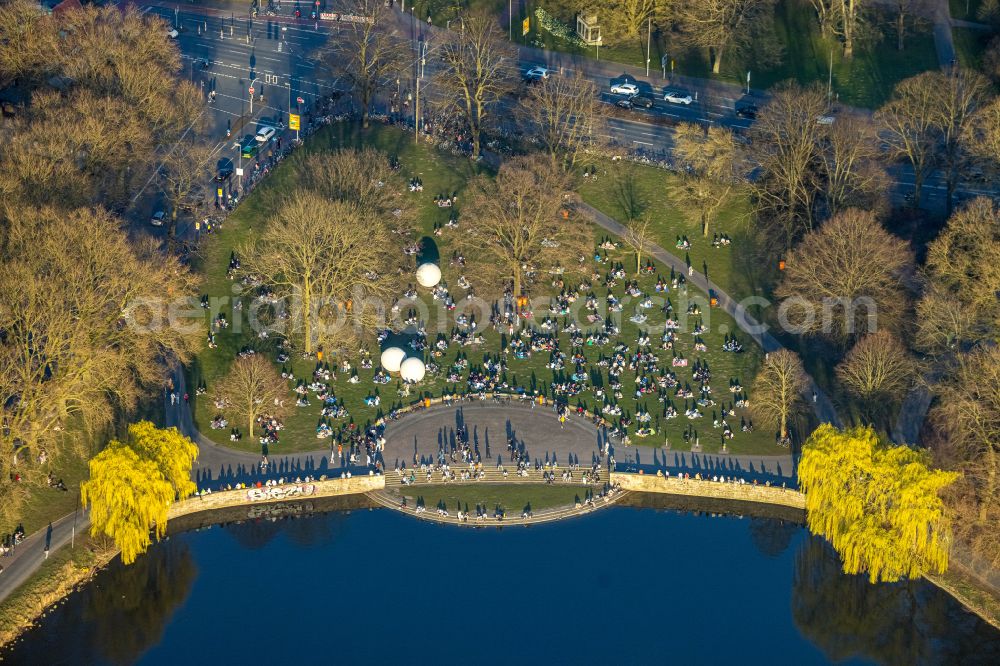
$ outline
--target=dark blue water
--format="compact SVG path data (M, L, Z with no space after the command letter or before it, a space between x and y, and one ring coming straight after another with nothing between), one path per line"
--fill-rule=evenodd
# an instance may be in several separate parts
M1000 663L1000 635L930 585L921 583L873 586L858 578L842 576L829 550L794 524L775 521L615 507L581 519L536 527L474 530L432 525L388 510L360 510L289 519L252 521L173 536L130 567L113 565L29 632L6 656L8 663L53 664L143 663L148 664L285 664L307 660L318 663L560 663L569 662L713 664L809 664L843 660L900 664Z

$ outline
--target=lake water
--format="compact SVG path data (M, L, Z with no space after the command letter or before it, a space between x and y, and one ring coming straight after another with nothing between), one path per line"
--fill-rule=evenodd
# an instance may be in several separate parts
M600 663L743 664L883 663L900 664L1000 664L1000 634L926 582L872 586L860 578L843 576L828 547L795 524L772 519L633 508L610 508L586 517L531 528L473 529L434 525L392 511L365 509L277 519L262 518L173 536L130 567L111 566L42 621L5 654L7 664L71 664L402 663L561 663L578 660Z

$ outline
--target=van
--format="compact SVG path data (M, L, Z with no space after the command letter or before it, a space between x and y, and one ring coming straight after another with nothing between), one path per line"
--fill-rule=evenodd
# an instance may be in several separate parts
M274 127L262 127L257 130L256 137L256 141L261 144L266 144L276 135L276 131Z

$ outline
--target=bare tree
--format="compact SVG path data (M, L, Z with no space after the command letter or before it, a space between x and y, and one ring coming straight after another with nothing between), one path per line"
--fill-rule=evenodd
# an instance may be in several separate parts
M537 140L555 163L559 163L566 168L574 168L579 157L602 136L606 118L605 109L595 84L578 73L572 76L550 76L529 87L527 94L518 107L518 113L524 123L526 134Z
M697 220L704 236L708 235L712 220L717 212L728 203L741 181L741 159L736 141L731 131L723 127L712 125L706 128L694 123L681 123L676 128L674 153L676 158L686 169L669 188L674 197L678 200L683 213Z
M897 403L914 382L916 370L915 361L898 338L883 328L860 339L836 368L837 377L843 386L862 402L871 418Z
M653 239L653 233L652 222L648 216L629 220L626 226L626 231L622 238L623 242L634 252L636 260L636 275L639 274L642 268L642 257L646 249Z
M347 0L342 12L363 19L351 23L341 31L325 52L323 58L330 68L348 81L361 102L362 110L362 127L368 128L372 100L381 88L401 71L404 65L405 42L392 26L393 15L383 0Z
M236 359L225 376L217 382L213 395L215 402L222 406L222 411L235 413L242 419L248 430L248 434L252 439L258 417L265 416L280 418L287 412L284 402L290 393L287 381L283 379L274 366L266 357L260 354L254 354Z
M917 22L933 11L932 3L927 0L893 0L893 5L895 12L893 23L897 39L897 50L903 51L905 46L905 38L908 33L915 30Z
M171 203L169 235L174 236L179 210L184 208L195 209L207 202L208 193L205 186L213 171L215 155L214 148L198 138L193 137L177 144L164 158L159 173L163 191Z
M918 304L918 342L923 349L934 352L943 352L955 347L964 347L995 338L997 324L1000 320L1000 303L995 296L1000 290L1000 209L988 198L980 197L952 215L945 229L928 247L926 273L928 288Z
M788 421L802 406L802 393L807 385L807 379L800 358L793 352L785 349L767 354L763 365L754 382L750 400L750 409L755 419L769 427L777 428L778 442L783 443L789 441Z
M989 81L979 73L969 69L959 69L948 75L937 73L937 85L933 88L937 95L937 108L936 123L939 134L941 161L945 176L947 191L947 212L952 213L954 194L963 167L968 164L970 152L966 140L972 131L975 117L991 93Z
M293 157L294 181L304 188L313 190L321 195L350 204L366 214L393 221L396 226L408 220L408 207L399 205L403 190L393 172L389 157L384 152L372 147L358 149L342 149L330 152L317 152Z
M488 288L498 291L512 282L514 296L520 296L530 284L554 272L578 272L582 269L578 259L588 254L592 239L576 219L569 219L568 210L564 208L564 195L569 187L566 174L547 159L516 158L502 165L495 179L481 176L471 183L471 200L464 210L477 222L456 240L457 249L474 262ZM564 210L568 211L565 219L560 212Z
M989 86L985 78L966 69L949 74L938 72L926 72L900 82L896 87L893 99L876 114L882 135L895 157L907 159L913 168L915 180L914 206L919 206L924 179L931 169L939 164L943 167L947 188L947 205L950 212L960 171L967 158L967 139L973 131L975 114L985 102Z
M764 223L780 230L783 242L787 248L802 233L813 228L815 199L818 190L816 166L821 148L822 128L815 120L826 110L826 95L817 88L804 89L793 84L778 88L767 105L762 110L751 131L753 156L761 168L761 174L751 185L758 215Z
M670 5L670 0L610 0L601 4L600 11L602 34L607 42L610 39L620 41L632 39L645 39L650 20L654 25L663 20Z
M712 73L719 74L723 54L729 51L737 51L746 47L762 32L765 23L773 20L774 0L679 0L674 7L675 21L688 43L700 48L708 48L712 62Z
M38 82L57 72L61 64L57 23L38 9L38 3L29 0L11 0L0 5L0 88L5 88L18 79Z
M996 563L1000 552L1000 474L1000 349L995 346L983 346L958 355L956 367L947 379L934 388L940 399L931 412L930 419L936 431L935 456L949 467L964 471L967 486L975 500L968 518L976 530L971 539L976 551Z
M446 100L446 104L460 113L470 134L473 147L473 158L479 158L482 133L502 98L514 89L517 57L498 27L495 17L486 13L474 12L462 20L462 29L448 33L449 40L441 48L441 57L444 65L437 77L437 81Z
M862 19L862 13L864 6L863 0L811 0L813 6L816 11L821 30L824 34L832 33L840 37L843 43L845 58L852 58L856 39Z
M888 175L880 162L879 141L873 125L868 119L851 116L844 116L825 128L819 154L819 179L823 192L823 199L828 215L834 215L849 208L876 210L884 203L890 183Z
M251 237L239 251L242 271L260 278L265 284L291 300L290 322L296 328L293 338L308 355L323 344L339 349L349 348L384 324L385 309L398 286L397 274L403 252L380 217L364 212L347 202L332 200L314 191L300 190L289 196L259 234Z
M117 417L127 417L146 393L160 387L171 362L189 360L205 333L200 319L167 318L170 306L194 294L194 279L178 261L149 242L133 244L120 232L121 220L100 209L66 211L49 207L16 209L4 229L3 269L0 273L0 411L0 447L15 454L0 456L0 507L6 508L12 475L15 470L27 486L42 482L40 459L52 461L82 445L81 433L97 434Z
M871 329L877 323L879 328L898 330L907 312L909 299L905 284L913 265L913 255L907 243L885 231L873 213L851 209L834 217L817 230L808 234L789 256L783 278L775 292L780 299L789 299L785 305L790 321L804 333L820 335L842 345Z

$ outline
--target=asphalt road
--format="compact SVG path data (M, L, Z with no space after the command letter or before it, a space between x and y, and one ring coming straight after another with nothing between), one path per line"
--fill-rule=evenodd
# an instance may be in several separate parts
M225 141L225 131L250 111L248 88L253 81L256 94L264 93L265 102L253 101L253 116L242 133L252 133L258 125L271 125L287 120L287 112L304 112L315 99L338 89L338 81L315 60L315 52L337 36L341 26L333 22L297 20L289 15L254 19L236 18L231 12L202 7L176 12L171 2L144 3L147 11L181 27L178 43L184 60L186 75L209 91L217 91L210 125L213 135L220 137L216 147L220 156L238 160L238 152L233 146L242 134ZM674 129L668 123L681 120L718 123L739 131L746 130L753 122L735 115L735 103L747 92L743 88L729 84L678 77L663 79L661 71L653 71L648 79L638 68L519 46L520 71L543 64L561 76L578 72L594 81L601 90L608 91L611 84L627 77L656 100L652 110L635 109L608 122L608 136L624 149L641 149L654 153L670 153ZM402 97L413 94L421 62L422 42L427 41L423 86L427 86L439 62L434 53L444 29L413 20L409 15L396 14L396 29L409 37L413 56L408 77L401 77L397 90ZM892 165L893 201L899 203L913 190L914 178L909 164ZM938 174L931 174L925 181L923 200L927 208L939 210L944 206L945 184ZM672 104L662 100L664 87L681 87L697 97L691 105ZM982 183L966 183L958 188L959 197L996 194ZM768 93L751 89L751 96L761 103ZM617 96L604 91L600 98L612 105ZM844 106L844 113L869 113Z

